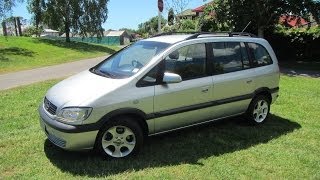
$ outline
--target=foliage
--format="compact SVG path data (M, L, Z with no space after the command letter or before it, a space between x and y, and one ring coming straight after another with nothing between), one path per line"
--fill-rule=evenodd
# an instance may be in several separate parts
M40 24L43 20L43 15L45 7L45 0L28 0L28 4L27 8L29 12L29 13L33 14L33 16L32 18L34 22L36 28L38 29Z
M175 15L174 14L173 8L170 8L168 14L168 25L172 26L174 23L175 16L174 18Z
M241 31L251 21L251 25L249 26L247 31L252 32L256 32L261 37L263 37L264 31L269 28L272 27L278 23L281 14L287 14L292 13L303 17L307 17L311 13L317 13L312 9L320 3L312 0L253 0L252 0L214 0L214 8L218 22L225 23L229 26L231 31Z
M228 21L222 23L217 20L215 10L217 4L213 3L208 3L204 9L204 12L202 16L201 15L198 21L199 21L199 30L202 31L207 32L224 31L228 31L229 29L229 25Z
M176 13L174 14L178 14L185 10L188 5L189 4L191 0L165 0L164 3L165 1L165 6L168 11L171 9Z
M10 90L0 92L0 130L0 156L1 160L0 171L0 179L134 179L251 179L320 179L320 157L320 123L319 119L320 115L320 80L315 78L281 76L280 87L280 98L272 105L270 119L260 126L254 127L246 125L245 119L237 117L162 135L154 136L147 138L141 152L137 156L125 159L105 160L93 153L85 152L71 152L60 149L51 144L39 126L39 117L37 109L48 89L59 81L50 81Z
M17 3L21 3L24 1L22 0L1 0L0 3L0 21L1 21L6 18L7 14L11 11L14 6L16 6Z
M120 28L119 31L126 31L130 34L136 33L136 30L135 29L125 28Z
M140 23L138 26L138 30L136 31L140 34L147 34L152 35L157 33L158 25L158 16L154 16L156 17L153 17L147 21L143 23ZM167 20L165 19L161 16L161 24L163 28L167 23Z
M180 26L179 30L184 31L182 32L189 31L196 31L197 23L197 21L188 19L184 19L186 20L180 20Z
M43 27L42 26L37 28L36 26L30 26L26 28L25 27L24 33L23 35L27 37L37 36L41 36L40 35L43 30Z
M265 38L270 42L274 49L280 61L297 61L295 60L304 61L320 61L320 53L319 49L320 45L320 27L318 26L313 27L309 28L289 28L279 25L278 24L273 32L266 33Z
M170 25L166 25L162 27L162 32L176 32L180 30L177 29L177 25L176 24L171 26Z
M306 42L304 39L305 37L309 37L314 40L315 39L320 38L320 26L316 26L308 28L291 28L285 27L281 25L277 25L275 29L275 32L283 35L286 36L292 37L293 41L297 41Z
M70 43L70 32L77 34L83 37L92 36L96 35L100 39L103 35L103 30L102 25L107 19L108 10L107 5L109 0L94 0L90 1L82 0L72 0L68 1L62 0L29 0L29 11L33 13L36 21L36 27L39 21L41 21L50 27L48 28L56 29L62 32L66 32L66 41Z
M167 25L162 28L162 31L165 32L193 32L198 31L198 21L196 20L184 19L177 22L173 25Z

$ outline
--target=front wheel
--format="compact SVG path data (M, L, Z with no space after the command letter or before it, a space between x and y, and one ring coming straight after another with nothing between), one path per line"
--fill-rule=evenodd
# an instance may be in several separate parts
M140 149L143 143L143 134L141 128L137 122L130 118L122 117L106 124L104 128L102 128L98 135L97 142L97 147L102 155L106 157L119 158L123 158L132 155L136 154Z
M255 125L263 123L266 121L269 115L270 109L270 101L266 96L260 95L262 96L257 96L250 104L246 114L250 124Z

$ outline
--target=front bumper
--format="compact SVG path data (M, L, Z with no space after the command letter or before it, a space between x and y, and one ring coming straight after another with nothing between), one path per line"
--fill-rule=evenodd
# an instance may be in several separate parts
M50 141L57 146L68 150L88 150L93 148L95 143L96 138L98 133L98 130L92 130L88 124L88 131L84 130L86 129L86 125L82 125L81 128L80 128L76 126L69 125L59 122L55 120L47 114L47 113L43 107L43 105L40 105L39 109L40 119L40 125L42 129L45 133Z

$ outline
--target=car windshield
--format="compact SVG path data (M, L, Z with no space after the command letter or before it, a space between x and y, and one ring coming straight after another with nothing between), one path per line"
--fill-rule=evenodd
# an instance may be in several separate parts
M145 41L139 41L135 43L111 56L101 63L94 67L89 70L96 74L107 77L112 78L127 78L135 74L143 67L155 56L166 49L170 44L166 43L159 42Z

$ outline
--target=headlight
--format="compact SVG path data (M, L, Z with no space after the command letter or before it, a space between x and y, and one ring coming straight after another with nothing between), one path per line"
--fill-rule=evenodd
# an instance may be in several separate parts
M60 121L68 123L77 124L81 124L81 122L88 118L92 110L92 108L84 107L72 107L68 108L65 108L60 111L57 115L57 119Z

